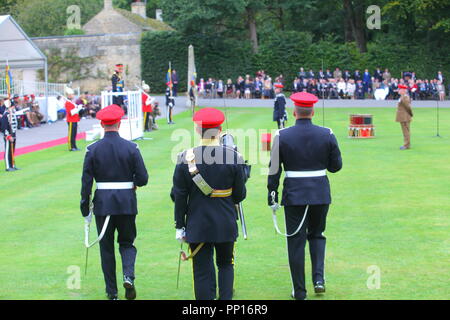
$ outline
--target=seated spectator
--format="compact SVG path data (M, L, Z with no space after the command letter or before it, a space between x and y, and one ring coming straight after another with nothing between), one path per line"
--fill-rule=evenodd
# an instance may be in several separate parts
M328 98L331 99L338 99L339 97L338 93L337 88L336 80L334 78L330 78L329 80L328 87L328 91L329 93Z
M356 85L356 99L365 99L365 90L363 82L362 84L362 79L358 79Z
M254 86L254 98L259 99L261 98L263 89L263 83L260 77L259 77L255 79Z
M355 92L356 88L355 81L353 79L349 79L349 82L347 84L347 96L348 98L353 100L355 97Z
M223 98L224 90L224 85L222 80L219 80L217 84L217 95L220 97L218 98Z
M338 82L337 83L337 89L338 95L340 99L343 99L347 97L346 94L347 87L346 83L343 78L340 78Z

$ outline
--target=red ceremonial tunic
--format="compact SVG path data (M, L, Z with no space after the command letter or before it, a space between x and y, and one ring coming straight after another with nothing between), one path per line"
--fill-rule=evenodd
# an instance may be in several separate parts
M71 115L71 110L72 110L77 107L76 106L73 102L67 100L65 104L66 114L66 121L69 122L79 122L80 120L79 114L77 112L75 115Z
M150 100L150 96L144 92L142 92L142 111L145 112L152 112L152 106L149 101L147 104L147 100Z

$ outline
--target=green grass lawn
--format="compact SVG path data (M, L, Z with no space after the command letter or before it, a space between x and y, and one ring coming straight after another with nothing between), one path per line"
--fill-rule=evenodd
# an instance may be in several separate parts
M341 172L329 175L332 187L333 201L328 217L326 234L328 241L326 256L327 294L317 298L312 291L309 258L307 262L307 285L310 299L450 299L450 109L441 109L441 138L436 138L434 109L416 109L412 129L412 149L404 151L398 149L402 142L400 125L394 122L395 108L371 109L326 109L326 126L332 128L340 143L344 165ZM21 170L14 173L0 172L0 244L1 280L0 299L104 299L104 284L100 266L98 245L90 250L88 274L84 276L83 218L79 210L81 175L84 152L72 153L66 151L66 144L61 146L21 156L16 159ZM138 253L136 268L138 299L193 299L191 263L182 263L180 288L175 290L179 245L175 238L172 203L169 196L174 165L170 157L180 148L178 140L170 139L174 129L183 128L192 132L193 128L189 112L175 116L176 125L169 127L161 121L159 130L145 135L154 139L138 142L150 175L149 185L138 190L139 215L137 219L138 235L136 242ZM252 177L247 184L248 195L244 205L249 235L247 242L239 238L236 248L235 299L289 299L291 287L285 239L275 234L270 211L266 205L266 176L260 173L269 159L261 152L262 163L253 164ZM246 109L228 108L228 128L274 129L271 109ZM354 140L346 138L349 113L370 113L374 115L376 139ZM81 289L70 289L67 285L69 266L79 266L81 270ZM377 266L381 273L380 289L368 289L367 282L370 275L367 271L369 266ZM318 107L315 123L322 125L322 113ZM117 264L120 285L120 257ZM79 141L79 147L84 149L86 143Z

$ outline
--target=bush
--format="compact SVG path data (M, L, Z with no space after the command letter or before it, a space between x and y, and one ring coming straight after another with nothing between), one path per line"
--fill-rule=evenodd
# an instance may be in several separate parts
M252 54L248 41L236 40L201 34L187 36L175 31L164 32L146 32L142 38L142 77L153 87L152 91L163 92L165 88L165 80L169 61L172 61L172 68L176 69L179 77L179 91L186 90L188 50L189 43L194 45L198 79L211 77L224 80L231 78L234 82L238 76L247 74L254 75L256 71L262 69L273 78L282 73L286 81L288 90L300 67L304 67L305 71L312 69L316 72L321 68L333 70L338 67L342 70L348 69L352 72L356 69L362 71L367 68L372 74L377 66L389 69L393 77L400 77L402 71L408 70L415 71L418 78L433 78L439 70L448 70L450 66L450 59L445 48L430 50L420 43L399 43L398 39L382 38L368 44L368 53L360 53L355 43L337 43L333 36L314 43L311 33L292 31L274 33L260 43L258 54Z
M184 36L180 33L175 31L163 31L159 32L147 32L143 34L141 42L142 70L142 79L146 81L152 88L152 92L163 92L165 88L167 70L170 61L172 65L172 69L176 69L179 79L178 91L185 91L187 86L188 51L188 47L191 43L194 47L197 76L197 82L201 78L212 77L225 80L230 77L234 81L237 76L247 73L253 73L251 50L249 43L236 40L222 38L212 35L199 34L188 36Z

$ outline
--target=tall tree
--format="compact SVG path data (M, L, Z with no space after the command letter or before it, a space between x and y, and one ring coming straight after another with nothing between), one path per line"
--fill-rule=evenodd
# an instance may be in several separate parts
M346 23L348 23L352 32L354 38L361 53L367 52L367 39L366 35L365 12L366 8L365 1L361 1L343 0L343 4L345 13L345 17ZM347 34L347 40L349 37Z

